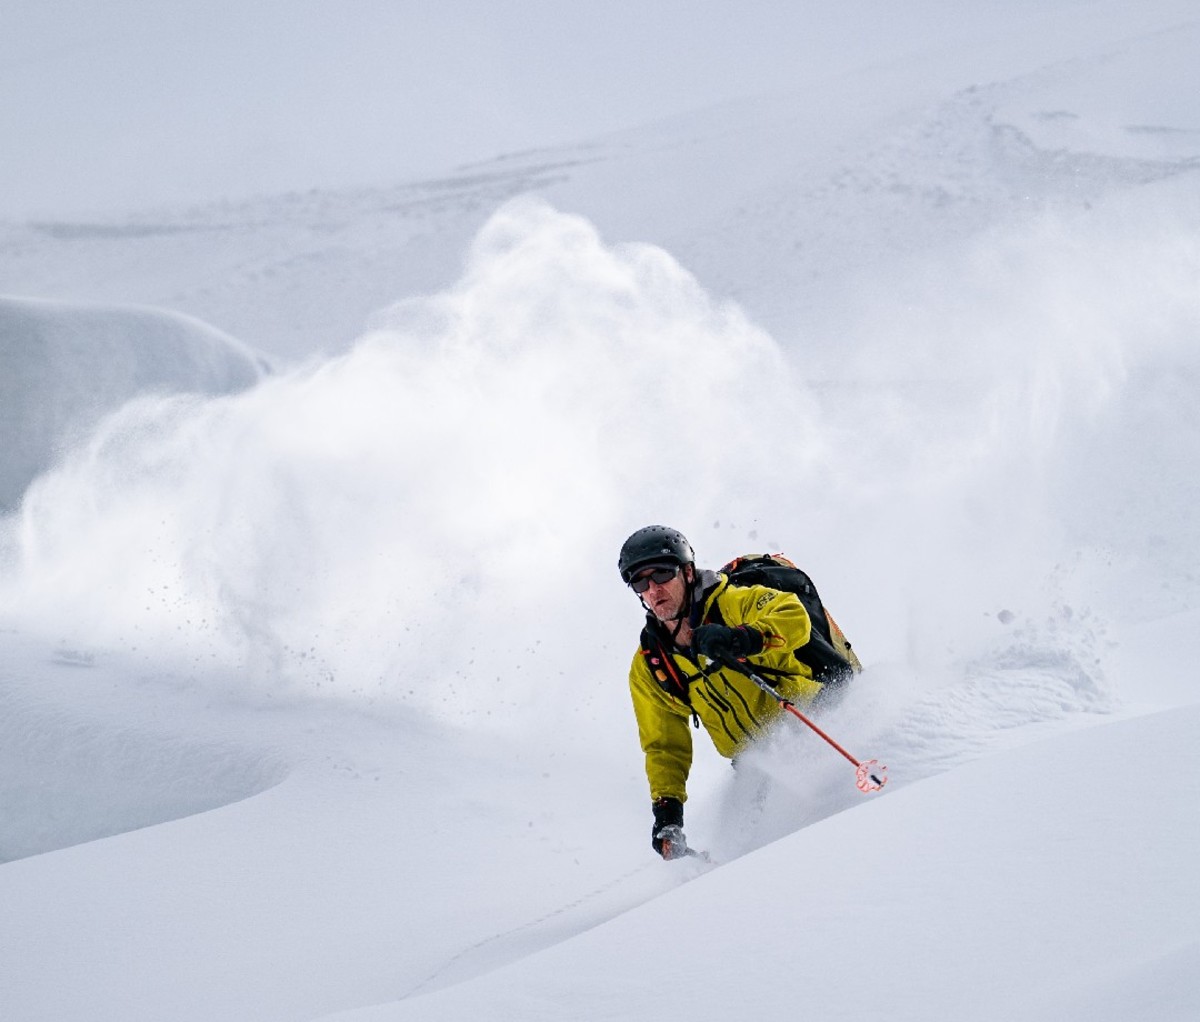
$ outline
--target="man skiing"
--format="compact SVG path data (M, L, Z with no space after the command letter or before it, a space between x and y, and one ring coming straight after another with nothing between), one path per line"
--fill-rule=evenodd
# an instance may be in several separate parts
M733 585L725 574L695 568L692 546L679 531L665 526L648 526L633 533L621 548L618 567L623 581L639 596L648 616L630 671L630 686L653 806L652 846L667 859L688 853L682 829L686 784L692 760L691 724L703 725L719 754L731 759L772 728L782 713L779 702L732 665L740 662L768 679L782 697L798 705L809 705L824 687L796 654L813 635L810 615L797 595L757 585ZM846 643L840 653L858 666Z

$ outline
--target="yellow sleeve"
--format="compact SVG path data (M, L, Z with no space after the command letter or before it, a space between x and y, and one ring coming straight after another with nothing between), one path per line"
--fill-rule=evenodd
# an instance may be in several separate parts
M760 586L744 587L730 587L727 591L736 602L738 620L729 621L729 625L744 624L763 634L763 651L752 659L767 663L773 660L788 661L793 652L808 643L811 636L811 620L799 597L792 593L777 591Z
M630 672L630 687L641 746L645 754L645 767L652 801L666 796L686 802L686 784L692 760L692 738L689 724L690 712L684 703L666 694L652 677L646 658L639 651L634 657Z

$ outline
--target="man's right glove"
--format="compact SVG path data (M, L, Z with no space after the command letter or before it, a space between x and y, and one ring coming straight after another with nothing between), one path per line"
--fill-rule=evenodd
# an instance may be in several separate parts
M665 859L679 858L687 854L687 844L683 829L683 805L677 798L663 797L653 802L654 824L652 830L652 848Z
M697 651L712 660L719 661L730 659L740 660L763 651L763 637L761 632L744 625L733 627L713 623L702 625L695 629L693 637L693 645Z

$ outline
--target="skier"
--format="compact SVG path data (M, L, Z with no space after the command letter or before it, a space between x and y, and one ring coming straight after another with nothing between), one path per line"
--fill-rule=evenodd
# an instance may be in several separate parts
M779 703L727 662L739 660L770 680L781 696L798 705L808 705L824 688L794 653L810 641L811 618L796 594L762 587L731 585L726 575L696 568L691 544L678 530L663 526L648 526L633 533L621 548L618 564L622 580L639 596L648 615L630 671L630 685L653 807L652 847L666 859L689 853L682 828L686 785L692 759L691 726L704 726L718 752L730 760L771 729L782 713Z

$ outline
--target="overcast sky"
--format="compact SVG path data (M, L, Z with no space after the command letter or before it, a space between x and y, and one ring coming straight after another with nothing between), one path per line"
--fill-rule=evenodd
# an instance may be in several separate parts
M853 64L882 57L898 31L920 33L909 5L857 0L831 5L800 0L273 0L0 0L0 218L120 212L161 203L328 186L393 183L520 149L571 142L739 96L796 87L822 60ZM958 3L922 0L918 6L965 18ZM1003 7L999 0L973 0L971 14Z

